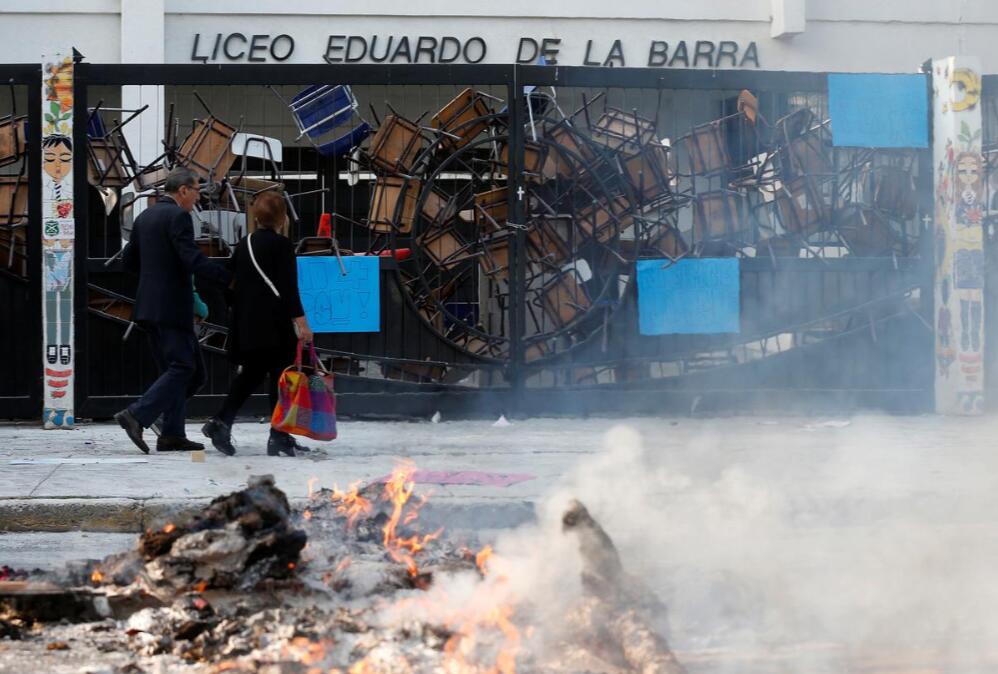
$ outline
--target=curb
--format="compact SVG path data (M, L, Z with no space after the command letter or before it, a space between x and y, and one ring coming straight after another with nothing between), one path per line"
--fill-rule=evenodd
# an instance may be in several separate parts
M85 531L107 533L140 533L148 528L161 526L199 511L212 500L207 498L168 499L84 498L28 498L0 500L0 532L5 533ZM429 503L421 510L421 520L429 526L442 526L452 529L502 529L515 527L536 519L534 504L527 501L480 501L469 500ZM290 500L294 509L302 509L309 499L299 498Z

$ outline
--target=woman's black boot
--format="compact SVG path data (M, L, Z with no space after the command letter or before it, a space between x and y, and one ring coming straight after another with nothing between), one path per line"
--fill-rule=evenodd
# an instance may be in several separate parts
M219 451L229 456L233 456L236 452L231 440L231 430L229 425L219 419L211 418L202 428L202 432L206 437L210 439L214 447Z
M267 454L270 456L278 456L282 454L288 456L292 457L296 456L294 438L289 434L271 429L267 446Z

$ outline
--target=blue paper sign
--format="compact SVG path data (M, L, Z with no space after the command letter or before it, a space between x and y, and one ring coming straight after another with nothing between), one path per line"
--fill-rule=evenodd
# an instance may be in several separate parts
M928 148L928 98L926 74L838 74L827 75L830 119L834 146L843 147L886 148Z
M380 273L379 258L372 256L346 256L341 258L347 275L343 275L336 256L297 257L300 297L310 326L315 333L380 332Z
M639 327L641 335L740 333L740 281L738 260L733 258L678 259L674 264L665 259L639 260L637 266Z

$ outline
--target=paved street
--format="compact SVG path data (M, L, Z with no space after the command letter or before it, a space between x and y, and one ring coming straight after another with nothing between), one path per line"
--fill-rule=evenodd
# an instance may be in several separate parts
M5 529L57 529L79 524L90 530L129 531L173 508L189 507L242 486L249 475L273 472L279 486L295 499L306 498L310 477L320 486L374 479L389 472L398 457L409 457L423 470L532 475L512 486L426 485L436 516L457 528L521 525L535 509L542 522L555 515L568 495L581 497L619 545L625 567L648 583L669 603L672 642L695 672L747 671L982 672L998 668L993 646L998 636L998 452L994 451L998 419L864 416L851 419L776 418L581 420L559 419L516 421L504 428L487 422L423 423L343 422L340 439L310 458L269 458L263 450L267 427L245 423L236 429L240 455L229 459L209 449L204 463L193 463L188 455L140 455L114 426L84 426L70 433L15 426L0 427L0 519ZM72 533L61 547L59 534L0 534L0 563L30 566L33 545L45 559L97 555L102 544L115 549L129 545L128 536ZM98 463L123 459L141 463Z

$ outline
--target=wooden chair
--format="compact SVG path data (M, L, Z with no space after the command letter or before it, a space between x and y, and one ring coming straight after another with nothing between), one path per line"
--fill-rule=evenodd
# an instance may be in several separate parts
M586 313L591 305L588 295L577 279L575 272L570 270L558 274L543 285L540 294L540 300L541 308L545 315L559 328L567 326Z
M96 107L89 110L87 128L88 182L104 194L108 190L121 189L132 182L139 170L123 130L125 126L141 115L148 106L135 110L112 109L123 114L130 113L119 122L114 123L110 129L106 128L102 115L103 105L102 100Z
M484 274L497 281L508 281L510 258L510 250L511 234L507 232L501 232L484 238L479 243L480 250L479 261L479 266Z
M232 256L232 251L228 243L218 236L203 236L195 239L196 244L200 250L206 257L213 258L228 258Z
M891 226L889 220L876 210L849 205L840 212L836 231L843 243L852 255L859 257L888 257L901 250L902 239Z
M826 228L831 208L831 185L827 182L821 183L809 176L804 176L784 185L775 192L776 212L783 229L787 232L806 237Z
M522 170L527 179L533 182L542 182L546 177L544 170L546 159L546 147L542 144L527 140L524 144L524 153ZM500 151L500 161L502 165L508 169L509 165L509 144L503 144Z
M379 127L371 140L369 153L372 165L389 173L409 174L424 142L418 125L395 114L389 114Z
M532 261L558 268L571 258L572 251L566 239L569 234L572 223L571 219L565 218L547 218L534 220L531 224L527 234L527 241Z
M283 195L283 185L279 182L271 180L241 176L236 177L226 180L219 199L217 209L238 212L246 212L257 195L267 191L276 190ZM247 222L248 227L252 226Z
M654 121L640 116L635 112L627 112L614 108L608 108L596 123L590 130L592 140L611 149L621 149L631 151L636 151L648 144L655 136L656 126Z
M504 186L474 194L474 205L475 221L481 232L500 231L507 220L508 212L508 188Z
M827 123L821 124L816 122L813 113L806 109L800 109L776 121L774 137L777 147L775 154L776 163L780 178L786 183L806 175L813 176L822 176L831 175L834 170L831 154L831 139Z
M330 256L334 255L343 256L353 256L353 250L341 249L336 238L323 236L313 236L300 239L296 245L295 252L296 256Z
M435 189L427 190L421 209L421 213L428 226L443 226L448 224L456 217L458 200L457 196L449 196Z
M470 88L466 88L461 92L432 117L431 122L433 128L443 133L443 143L451 149L460 149L475 139L489 124L487 117L492 114L484 95Z
M557 149L552 149L547 152L541 170L542 175L547 179L577 177L595 160L595 154L589 144L566 122L562 122L545 131L549 144Z
M760 133L756 126L762 122L758 112L758 105L751 93L744 91L739 96L736 103L737 111L713 121L696 126L682 140L687 150L691 171L694 175L707 176L722 172L733 172L737 174L742 167L747 169L749 164L760 151Z
M94 187L121 188L129 184L135 177L124 159L124 149L110 138L89 138L88 143L88 183Z
M467 246L460 238L452 226L446 225L435 225L430 227L417 237L416 242L424 253L430 258L437 267L446 270L451 269L463 261L462 254Z
M915 216L917 209L917 194L911 172L903 167L882 165L864 168L860 173L861 195L859 202L863 206L877 210L891 217L902 220L910 220Z
M27 276L27 267L26 230L29 216L28 199L28 180L18 174L17 176L0 176L0 248L6 255L6 267L22 276Z
M672 187L674 175L669 162L669 148L659 143L650 143L632 156L622 160L622 166L625 178L633 189L640 203L654 203L670 198L672 194Z
M645 249L673 260L681 258L689 252L689 247L677 227L670 223L658 222L651 226L646 228L644 234L647 243L643 244Z
M27 278L27 264L26 227L11 227L1 226L0 231L0 257L4 262L6 268L22 278Z
M192 169L202 179L209 183L221 182L235 162L236 157L231 148L232 142L237 132L235 128L210 115L205 120L194 120L192 131L175 153L174 164Z
M756 257L771 257L769 258L788 257L795 258L800 256L800 253L803 247L800 236L781 234L758 240L756 247Z
M22 176L0 176L0 226L14 226L26 223L28 216L28 179Z
M608 205L605 201L595 201L577 212L576 217L576 226L584 237L594 238L601 243L606 243L621 231L625 229L633 223L633 219L630 214L631 205L627 198L621 194L612 198Z
M133 319L134 304L133 300L104 289L88 285L87 305L90 311L125 323L131 323Z
M372 191L368 226L372 231L382 234L394 233L407 234L412 230L421 183L419 179L412 179L399 176L378 176Z
M26 138L27 116L8 116L0 119L0 168L17 162L26 152L27 142Z
M722 242L736 245L747 240L751 233L751 226L745 214L744 196L738 192L727 190L718 190L697 195L693 202L693 242L698 245L705 242Z
M403 362L379 362L383 376L388 379L412 383L429 383L441 381L447 372L446 365L435 363Z

